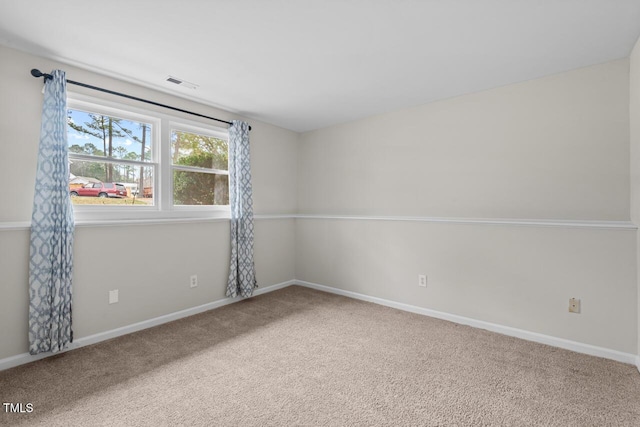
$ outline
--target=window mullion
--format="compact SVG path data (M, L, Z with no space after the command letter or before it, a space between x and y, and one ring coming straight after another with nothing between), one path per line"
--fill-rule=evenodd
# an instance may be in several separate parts
M93 162L100 163L123 164L140 167L141 166L145 167L155 165L151 162L144 162L135 160L121 159L112 157L104 156L95 156L83 154L73 153L68 153L69 160L73 160Z
M228 171L216 169L209 168L205 168L190 166L179 165L173 164L172 167L173 170L180 170L190 172L204 173L220 175L228 175L229 173Z
M171 135L170 125L167 120L162 120L160 128L160 148L158 155L160 156L159 163L161 169L160 174L160 180L156 184L159 190L158 192L159 198L158 202L161 209L167 211L172 210L173 203L172 198L172 189L171 152L170 133Z

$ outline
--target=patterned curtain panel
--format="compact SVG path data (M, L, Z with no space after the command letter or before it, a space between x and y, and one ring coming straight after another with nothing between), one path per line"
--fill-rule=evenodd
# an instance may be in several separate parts
M62 350L72 341L71 316L72 294L73 237L74 225L73 212L69 192L69 167L67 154L66 103L66 81L64 71L57 70L52 72L53 78L46 80L42 113L41 131L31 227L29 275L30 297L29 329L30 353L55 352Z
M249 127L247 123L239 121L234 121L229 130L229 192L231 212L231 254L230 271L226 296L233 297L240 295L244 297L250 297L257 286L253 254L253 216L249 137Z

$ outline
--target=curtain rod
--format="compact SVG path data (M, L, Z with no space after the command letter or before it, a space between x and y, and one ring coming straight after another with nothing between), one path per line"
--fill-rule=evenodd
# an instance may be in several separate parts
M126 94L110 90L67 79L66 83L76 85L83 87L118 96L142 102L157 106L192 115L232 125L232 122L212 117L197 113L160 103ZM31 69L31 75L36 78L43 77L45 81L54 77L52 75L44 73L37 69ZM251 130L251 126L249 126L249 130Z

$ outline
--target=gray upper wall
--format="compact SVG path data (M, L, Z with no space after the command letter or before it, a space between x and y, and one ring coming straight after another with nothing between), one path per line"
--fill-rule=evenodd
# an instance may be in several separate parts
M629 221L629 60L623 59L530 81L437 102L302 134L299 150L298 200L300 214L394 215L440 217Z

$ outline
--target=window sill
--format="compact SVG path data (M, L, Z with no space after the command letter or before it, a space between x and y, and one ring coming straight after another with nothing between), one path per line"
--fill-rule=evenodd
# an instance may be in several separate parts
M176 224L203 223L222 222L229 221L231 217L227 216L208 217L194 217L190 218L172 217L145 218L137 219L92 219L76 220L75 223L76 228L89 227L131 226L155 225L162 224Z
M222 221L226 221L230 219L230 211L229 206L176 207L176 209L169 211L160 211L152 207L138 209L134 208L123 210L123 207L116 207L93 209L87 206L78 207L74 207L75 224L80 227L87 226L112 226L154 224L181 223Z
M213 223L230 221L230 216L227 212L228 215L212 217L165 217L130 219L75 219L75 228L92 227L133 226L172 224ZM30 230L31 226L31 221L14 221L12 222L0 222L0 231L9 231ZM294 214L258 214L254 216L254 220L290 220L298 217Z

